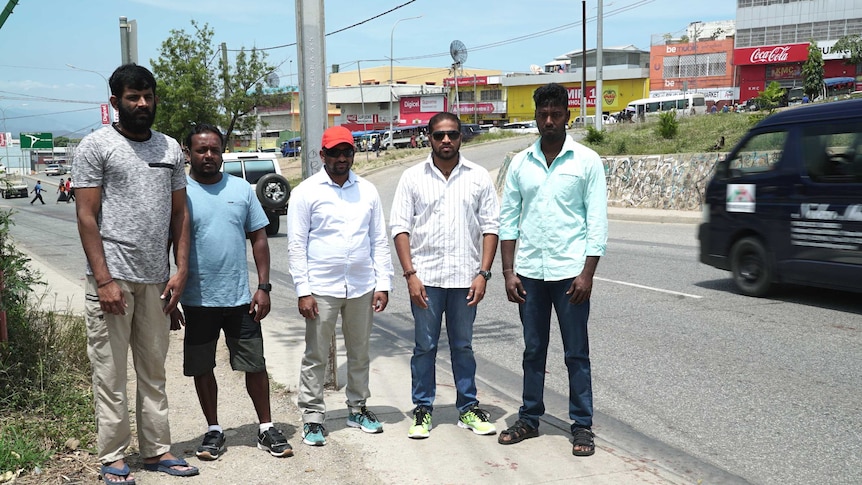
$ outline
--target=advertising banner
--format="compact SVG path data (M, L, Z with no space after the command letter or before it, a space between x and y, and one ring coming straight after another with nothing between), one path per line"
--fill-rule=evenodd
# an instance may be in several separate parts
M806 61L808 57L808 43L797 43L772 46L764 46L735 49L733 57L735 65L739 66L746 65L754 65L777 64Z

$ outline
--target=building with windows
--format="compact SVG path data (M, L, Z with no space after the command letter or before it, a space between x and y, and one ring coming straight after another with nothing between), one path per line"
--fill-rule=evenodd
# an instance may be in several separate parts
M857 86L862 85L862 73L859 66L848 65L845 61L846 53L832 51L831 47L842 37L852 35L862 35L862 0L738 0L736 24L737 28L734 62L738 69L739 100L743 102L756 96L772 82L776 82L786 89L803 85L802 65L807 61L809 42L814 41L823 53L825 78L844 80L854 78Z
M722 106L727 103L731 103L739 98L739 90L735 83L733 59L734 39L734 21L701 22L691 22L682 36L675 38L668 34L652 36L650 52L650 89L649 97L658 97L673 96L693 91L704 95L708 104Z

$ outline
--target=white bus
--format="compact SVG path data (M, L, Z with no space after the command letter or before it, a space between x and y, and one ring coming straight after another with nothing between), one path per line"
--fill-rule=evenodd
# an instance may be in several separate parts
M706 114L706 105L705 96L700 93L687 93L677 95L640 99L628 104L628 109L634 112L636 118L642 118L648 115L653 115L663 112L674 110L681 115L702 114Z

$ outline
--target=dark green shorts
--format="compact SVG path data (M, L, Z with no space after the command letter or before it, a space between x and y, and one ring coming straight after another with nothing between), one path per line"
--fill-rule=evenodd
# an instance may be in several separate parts
M223 329L230 356L230 363L233 370L253 373L266 371L262 335L260 323L254 321L253 314L249 314L250 304L237 307L205 307L183 306L186 322L184 344L184 376L202 376L215 368L216 348L220 333Z

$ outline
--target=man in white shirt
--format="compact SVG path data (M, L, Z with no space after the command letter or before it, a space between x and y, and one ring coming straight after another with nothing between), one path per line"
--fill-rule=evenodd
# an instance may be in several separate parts
M306 320L306 347L301 366L298 404L303 414L303 443L313 446L325 445L325 405L323 397L324 373L337 318L340 313L347 356L348 380L346 391L349 413L347 425L369 433L382 432L382 425L373 413L365 407L369 396L369 344L373 312L382 312L387 305L392 273L392 267L382 206L377 190L371 183L351 171L355 150L354 140L350 131L341 126L329 128L324 132L320 156L324 163L323 170L305 180L293 190L288 211L288 252L289 269L296 288L299 312Z
M413 413L413 422L408 432L409 438L428 438L432 426L431 417L436 392L435 363L444 312L457 394L456 405L460 414L458 425L481 435L495 434L496 430L488 412L479 408L475 380L476 364L472 348L472 335L477 306L484 296L497 244L499 206L495 188L488 171L460 155L461 122L454 114L443 112L431 118L429 125L432 152L426 160L404 172L397 187L390 217L390 225L396 251L406 279L415 323L415 346L411 361Z

